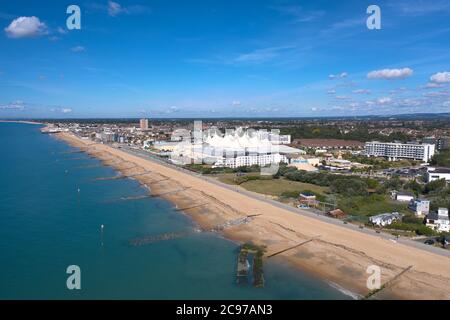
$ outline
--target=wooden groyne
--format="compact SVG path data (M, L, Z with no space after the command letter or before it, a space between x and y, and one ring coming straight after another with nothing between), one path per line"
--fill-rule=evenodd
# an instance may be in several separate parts
M91 157L77 157L73 158L67 158L64 160L89 160L93 158Z
M152 194L151 197L160 197L166 195L173 194L184 191L190 188L182 188L174 190L161 193L157 194Z
M165 178L163 179L162 179L154 181L149 182L148 184L155 184L168 180L170 180L170 178Z
M121 201L125 201L136 200L140 200L148 198L151 198L151 195L142 195L138 196L122 197L118 200Z
M105 167L102 165L98 165L99 164L95 165L91 165L81 166L74 167L77 169L81 169L94 168Z
M383 290L390 286L396 280L405 273L410 270L413 266L411 265L406 268L382 285L381 286L381 287L370 292L365 296L361 299L365 300L369 299L379 293Z
M255 217L260 215L262 214L251 214L253 215L248 215L244 217L236 218L238 219L229 220L223 223L216 226L212 229L209 231L220 231L224 229L229 227L241 225L250 223Z
M209 203L204 203L196 205L180 208L175 208L176 211L185 211L199 207L207 205L209 205Z
M60 154L72 154L79 153L83 153L86 151L82 150L73 150L75 151L60 152Z
M263 268L263 258L266 248L262 246L258 246L250 243L245 243L241 248L238 255L237 268L236 274L238 283L243 284L248 283L249 276L252 276L252 283L254 287L264 287L265 282ZM250 259L252 262L252 267L251 274L249 273L250 269Z
M299 243L295 245L284 249L277 252L271 254L266 257L269 258L270 258L285 252L296 248L308 243L312 241L317 238L314 238L307 240L303 242Z
M103 177L95 178L90 181L100 181L111 180L115 180L127 178L127 176L123 175L115 175L117 176Z
M150 235L132 239L128 242L130 246L140 246L152 244L157 242L175 239L182 237L183 237L189 234L188 232L168 232L170 233L165 233L157 235Z

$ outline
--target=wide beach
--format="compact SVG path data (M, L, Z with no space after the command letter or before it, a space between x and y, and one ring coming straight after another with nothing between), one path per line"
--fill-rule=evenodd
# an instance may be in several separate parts
M150 188L152 195L164 198L175 204L179 210L189 214L203 229L213 229L227 222L255 214L249 223L226 227L221 231L227 238L240 241L248 241L267 246L267 257L274 253L289 249L277 255L297 267L310 272L362 296L370 292L366 285L368 275L366 271L368 266L376 265L381 268L381 282L388 285L374 298L450 299L450 258L429 252L325 222L260 201L240 192L214 184L200 177L170 167L152 160L139 157L117 148L80 139L70 133L58 133L58 137L100 159L107 165L112 166L124 175L131 177Z

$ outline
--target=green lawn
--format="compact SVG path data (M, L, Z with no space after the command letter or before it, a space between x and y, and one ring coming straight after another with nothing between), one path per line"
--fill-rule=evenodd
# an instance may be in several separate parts
M340 197L338 201L338 207L348 214L358 216L368 217L374 215L384 213L396 212L405 213L409 213L406 202L404 203L393 201L386 195L372 194L374 195L366 196Z
M328 192L328 187L323 187L311 184L294 181L291 181L283 179L274 179L270 180L257 180L245 182L240 185L250 191L270 195L276 196L280 196L284 192L299 192L306 190L321 194Z
M244 182L240 184L240 186L250 191L275 196L281 196L285 192L296 192L300 193L301 191L308 190L316 193L321 194L327 193L329 189L325 187L318 186L313 184L305 183L283 179L273 179L267 178L263 176L261 180L253 180ZM236 184L235 178L235 174L223 174L217 176L219 180L225 183L230 184ZM254 176L259 175L259 173L250 173L246 176Z

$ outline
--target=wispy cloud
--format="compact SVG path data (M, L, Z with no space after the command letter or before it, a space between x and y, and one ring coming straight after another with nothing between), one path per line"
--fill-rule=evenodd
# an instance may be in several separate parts
M257 64L266 62L271 60L277 57L283 53L291 50L295 49L295 46L279 46L277 47L271 47L267 48L259 49L249 52L240 54L236 57L232 59L232 62L237 63L252 63Z
M86 50L85 47L81 46L76 46L74 47L73 47L70 49L72 52L77 53L84 52Z
M276 46L256 49L251 51L226 56L221 56L210 58L195 58L184 60L189 63L204 64L214 64L237 65L242 65L261 64L269 62L274 60L279 57L288 53L292 53L298 48L295 46L288 45L284 46Z
M290 16L294 18L294 22L309 22L317 19L321 17L325 14L325 11L319 10L306 10L302 7L298 5L285 5L283 6L276 6L270 7L274 10L282 14Z
M427 0L409 0L405 1L399 1L391 2L387 5L401 14L407 16L420 16L429 14L440 13L446 13L450 12L450 2L447 0L435 0L431 1Z
M107 14L112 17L116 17L120 15L146 14L151 13L151 8L147 6L141 5L123 5L117 1L111 1L111 0L106 3L99 3L95 2L87 4L87 8L91 11L103 12Z
M366 89L359 89L351 91L355 94L370 94L371 92L370 90Z
M331 74L327 77L331 80L340 79L346 78L348 75L348 73L346 72L342 72L339 74Z
M0 104L0 110L21 110L19 111L25 110L26 107L24 102L20 100L19 100L4 104Z

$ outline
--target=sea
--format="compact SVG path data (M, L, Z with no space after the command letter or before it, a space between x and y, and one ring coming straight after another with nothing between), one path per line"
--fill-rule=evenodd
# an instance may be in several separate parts
M351 299L349 295L334 285L293 268L278 257L267 261L264 266L265 287L257 289L250 284L238 284L236 280L236 267L239 244L228 240L215 233L199 233L194 221L186 215L175 210L174 205L164 199L152 198L124 202L121 198L144 195L149 192L135 180L125 179L95 181L96 178L114 176L118 174L115 170L50 135L40 133L40 125L17 123L0 123L0 142L1 150L0 175L0 299ZM183 233L182 237L135 247L129 245L129 239L171 233ZM78 270L74 274L70 266L74 266Z

